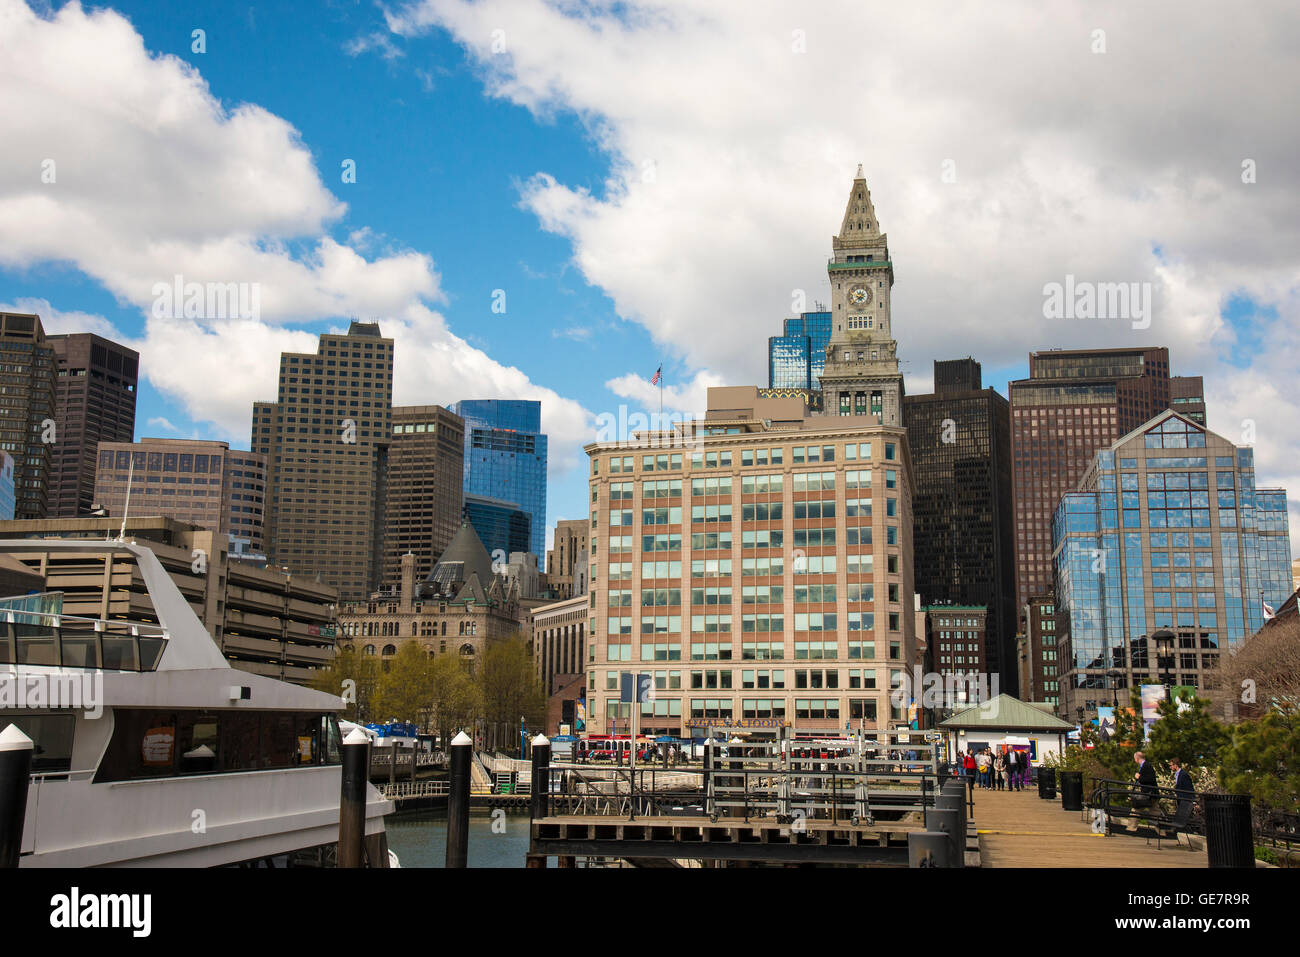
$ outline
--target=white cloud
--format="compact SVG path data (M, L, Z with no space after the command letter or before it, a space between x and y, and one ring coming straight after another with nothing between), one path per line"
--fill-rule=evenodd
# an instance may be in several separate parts
M165 417L160 416L150 418L147 423L152 428L160 429L175 434L179 434L181 430Z
M830 300L823 265L857 164L862 162L895 264L894 325L911 378L924 379L930 359L972 354L989 368L1020 364L1031 349L1167 344L1175 373L1205 374L1210 414L1300 420L1300 393L1284 388L1269 396L1258 383L1293 381L1294 353L1269 347L1246 375L1224 361L1240 337L1220 315L1227 298L1239 292L1278 309L1262 335L1271 344L1300 322L1294 255L1300 236L1300 126L1275 119L1296 114L1300 15L1283 0L1258 4L1223 35L1222 8L1209 3L1091 3L1086 10L1024 2L990 9L980 5L755 4L741 0L603 0L557 4L534 0L418 0L388 13L389 28L405 37L443 28L471 52L493 94L543 114L569 110L583 119L611 161L611 177L596 194L541 169L524 185L523 200L545 228L570 239L580 272L689 367L730 383L765 382L765 343L802 289L810 302ZM1069 275L1092 281L1152 282L1156 313L1150 329L1137 332L1126 323L1043 319L1043 285ZM1261 481L1282 480L1300 455L1300 436L1280 428L1260 431ZM1097 25L1105 28L1106 53L1093 53ZM1242 164L1257 165L1257 183L1242 183ZM621 387L651 403L629 375ZM494 30L504 30L505 52L493 51Z
M102 317L59 312L44 301L36 304L47 330L93 330L133 345L142 355L142 373L195 422L209 422L230 441L246 443L253 399L274 399L280 351L314 351L322 323L348 316L379 318L384 332L399 339L395 370L400 402L449 402L462 397L468 382L479 395L541 398L555 448L575 447L585 435L587 415L576 402L532 384L520 370L496 363L452 333L443 317L429 307L446 301L433 261L421 252L400 248L365 225L352 228L346 245L327 234L347 210L318 174L315 159L290 123L254 104L225 105L213 95L199 71L174 56L152 54L129 21L113 10L85 10L74 2L43 18L19 0L0 0L0 115L4 115L5 147L0 153L0 266L19 267L67 261L148 317L139 341L115 333ZM262 321L161 319L152 316L155 283L171 283L178 274L185 282L256 283ZM575 457L553 454L553 473Z

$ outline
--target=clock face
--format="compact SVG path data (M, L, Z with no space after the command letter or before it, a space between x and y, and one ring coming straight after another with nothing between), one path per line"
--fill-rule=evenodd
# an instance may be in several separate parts
M870 303L872 298L872 293L869 287L860 285L852 288L849 292L848 297L851 304L857 307L864 307Z

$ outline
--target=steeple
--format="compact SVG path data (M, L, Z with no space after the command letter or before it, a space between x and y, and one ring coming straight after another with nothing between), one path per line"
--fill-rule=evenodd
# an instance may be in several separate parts
M839 234L832 239L834 252L851 249L856 250L879 247L882 255L876 258L887 259L885 237L880 231L869 189L859 164L858 173L851 186Z

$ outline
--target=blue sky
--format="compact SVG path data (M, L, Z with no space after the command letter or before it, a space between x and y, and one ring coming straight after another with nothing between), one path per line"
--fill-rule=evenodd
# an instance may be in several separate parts
M1260 481L1300 490L1295 420L1300 400L1288 386L1296 343L1297 131L1268 117L1294 114L1296 83L1283 38L1300 35L1293 9L1267 2L1226 52L1214 31L1179 5L1098 3L1085 14L1056 9L1011 26L970 5L943 11L864 11L856 4L764 5L688 0L550 5L538 0L417 0L389 5L341 0L320 4L122 3L105 9L0 0L12 55L0 67L0 99L16 146L0 159L0 303L41 310L50 328L112 331L141 348L143 375L136 435L179 434L247 442L251 400L274 397L276 355L352 318L377 319L397 340L396 401L449 403L464 398L540 398L553 456L547 522L586 513L581 447L599 414L657 402L648 378L663 363L669 408L699 410L709 384L765 383L766 347L799 290L824 299L824 264L856 164L863 163L896 266L894 324L910 392L929 390L931 360L974 354L993 387L1025 374L1031 349L1168 344L1175 373L1206 375L1211 427L1233 438L1247 418L1257 422ZM262 283L264 320L253 330L147 322L150 282L173 274ZM1083 280L1152 282L1157 310L1152 329L1044 319L1042 286L1071 274ZM33 173L48 156L59 161L58 187L37 185ZM874 28L892 37L869 56L852 38ZM979 84L968 75L969 50L986 51ZM356 183L341 181L342 161L355 160ZM205 30L206 52L192 52L193 30ZM1108 47L1100 56L1092 33L1103 23ZM506 313L491 310L496 289L506 292ZM1243 157L1259 168L1246 185Z

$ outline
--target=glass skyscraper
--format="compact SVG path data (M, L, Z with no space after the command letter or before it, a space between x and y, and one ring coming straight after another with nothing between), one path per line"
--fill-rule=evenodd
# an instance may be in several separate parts
M540 566L544 560L545 549L548 437L540 431L540 402L529 400L462 400L450 408L465 421L465 460L463 489L465 494L516 503L531 519L528 550L538 556ZM486 545L489 538L475 526Z
M769 387L785 389L820 389L819 381L825 365L826 350L832 334L831 312L805 312L798 318L784 319L784 335L769 337Z
M1264 602L1276 608L1291 594L1290 553L1285 490L1256 488L1252 448L1241 448L1174 412L1165 412L1097 454L1075 492L1064 495L1056 511L1052 531L1064 713L1127 700L1127 693L1110 690L1148 682L1201 687L1204 673L1217 665L1221 655L1258 630L1264 622Z
M465 518L473 528L492 558L494 566L503 569L513 552L528 552L532 550L531 533L531 515L516 504L482 496L466 495L464 501Z

